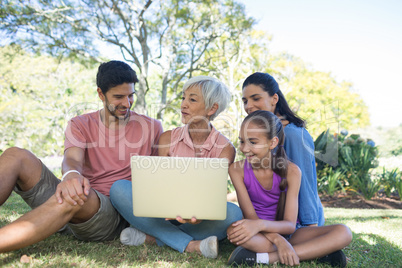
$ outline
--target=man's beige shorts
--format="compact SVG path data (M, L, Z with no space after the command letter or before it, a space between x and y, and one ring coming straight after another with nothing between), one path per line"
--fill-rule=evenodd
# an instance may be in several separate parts
M100 201L100 207L97 213L90 219L84 223L76 224L69 223L65 226L74 234L74 236L81 240L92 241L98 241L111 240L119 236L122 230L128 226L128 224L115 209L112 205L109 198L95 190L94 190L98 196ZM29 206L33 209L41 205L54 195L56 188L60 181L42 162L42 171L40 181L31 189L25 192L20 190L17 186L13 190L20 195ZM63 232L65 232L65 228L63 228Z

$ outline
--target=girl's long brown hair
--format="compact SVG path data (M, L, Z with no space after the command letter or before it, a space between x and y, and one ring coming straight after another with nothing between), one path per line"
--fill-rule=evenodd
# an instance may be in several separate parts
M279 118L272 113L268 111L259 110L249 114L244 120L243 124L251 122L260 128L266 130L266 135L269 140L273 139L274 137L278 137L279 141L277 147L271 150L271 167L274 172L279 175L282 179L279 186L281 193L278 202L276 216L277 221L283 220L285 204L286 204L286 189L288 185L287 181L288 161L287 156L285 150L283 146L285 137L284 130L281 122Z

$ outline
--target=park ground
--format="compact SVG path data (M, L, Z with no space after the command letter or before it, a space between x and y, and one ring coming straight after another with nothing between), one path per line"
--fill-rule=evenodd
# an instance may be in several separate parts
M207 259L192 253L181 254L167 247L163 247L144 245L137 247L123 246L118 239L105 242L85 242L77 240L71 236L56 234L39 243L13 252L0 254L0 267L227 267L226 263L231 253L235 247L226 240L220 242L220 252L217 259ZM353 233L353 242L344 249L348 262L348 267L402 267L402 233L400 229L402 222L402 210L390 206L401 205L400 200L389 200L382 198L375 198L368 203L360 198L346 195L328 200L322 195L327 224L343 223L350 227ZM29 209L19 196L13 193L11 197L0 209L0 227L18 218ZM301 262L300 267L330 267L313 261ZM386 208L378 209L373 206L383 206L387 204ZM346 204L355 208L342 208ZM274 265L274 267L286 267L281 265Z

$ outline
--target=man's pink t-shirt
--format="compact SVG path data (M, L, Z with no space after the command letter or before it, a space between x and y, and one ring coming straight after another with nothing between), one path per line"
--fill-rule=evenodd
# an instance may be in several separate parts
M188 157L195 157L195 152L194 145L189 134L188 124L184 126L176 128L172 130L171 135L171 142L169 152L169 156ZM202 146L200 158L215 158L219 157L225 147L229 144L231 144L231 142L211 125L211 131L208 137Z
M109 197L110 188L115 181L122 179L131 180L130 157L134 155L157 155L157 146L159 138L163 130L160 121L136 113L131 111L129 121L125 126L118 129L108 129L100 119L100 111L86 114L75 117L69 121L65 134L65 150L75 146L85 150L85 158L82 175L89 179L92 188Z

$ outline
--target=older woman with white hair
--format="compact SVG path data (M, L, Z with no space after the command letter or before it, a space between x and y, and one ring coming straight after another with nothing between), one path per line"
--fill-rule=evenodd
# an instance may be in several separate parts
M187 81L184 86L181 107L182 122L186 125L164 132L161 136L159 142L159 156L218 158L227 158L231 164L235 157L235 150L230 141L212 126L211 121L225 109L230 101L230 93L227 87L217 79L206 76L197 76ZM243 218L240 208L232 203L227 203L227 218L223 220L208 220L200 221L194 218L190 219L184 219L177 217L175 222L159 218L137 217L133 215L131 181L123 180L114 183L110 191L110 198L112 203L119 212L131 225L121 233L120 239L123 244L137 246L145 243L162 245L166 245L180 252L197 252L208 258L216 258L218 254L218 241L227 238L226 229L234 222Z

